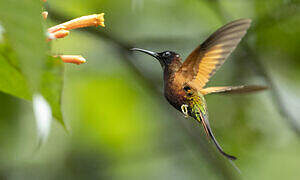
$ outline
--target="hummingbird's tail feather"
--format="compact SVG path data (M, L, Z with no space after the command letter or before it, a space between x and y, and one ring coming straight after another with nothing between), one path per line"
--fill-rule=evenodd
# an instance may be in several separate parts
M203 126L207 136L211 138L216 146L219 152L227 158L229 158L228 159L230 163L239 174L242 174L241 171L234 162L233 160L234 160L238 159L234 156L228 154L223 151L223 150L217 141L211 130L207 115L203 114L204 113L199 113L200 117L200 122L198 117L197 119Z
M208 137L210 137L220 153L226 157L231 160L235 160L238 159L234 156L230 155L223 151L223 150L217 141L212 131L210 126L209 121L208 115L207 108L204 96L201 93L195 94L192 93L190 96L188 96L189 107L191 112L191 114L195 120L202 124Z
M205 88L200 90L200 93L204 95L218 93L231 94L246 93L250 93L265 90L269 87L265 86L255 85L248 85L246 86L243 85L239 86L233 86L215 87L211 87Z
M208 120L208 116L204 114L200 111L199 116L200 114L200 121L202 124L204 128L207 135L208 136L210 137L216 146L219 152L226 157L231 160L235 160L238 159L234 156L230 155L223 151L222 147L219 144L214 135L212 131ZM199 121L199 118L196 119Z
M230 159L229 160L230 163L239 174L242 174L241 170L240 170L236 164Z
M231 160L235 160L238 159L234 156L230 155L223 151L223 150L217 141L215 137L212 132L210 127L206 127L208 130L210 136L217 148L222 155L223 153L223 155Z

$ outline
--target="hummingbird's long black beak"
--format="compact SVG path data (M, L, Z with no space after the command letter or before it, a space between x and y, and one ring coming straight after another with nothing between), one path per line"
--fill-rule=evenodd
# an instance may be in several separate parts
M160 60L160 57L158 53L146 50L138 48L133 48L129 50L134 51L139 51L152 56L153 57L159 60Z

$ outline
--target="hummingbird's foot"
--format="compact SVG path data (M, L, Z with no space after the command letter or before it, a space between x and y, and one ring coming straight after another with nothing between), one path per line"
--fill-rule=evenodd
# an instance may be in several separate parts
M188 112L188 108L187 110L188 106L189 105L183 104L181 107L182 113L183 113L185 118L188 118L189 117Z

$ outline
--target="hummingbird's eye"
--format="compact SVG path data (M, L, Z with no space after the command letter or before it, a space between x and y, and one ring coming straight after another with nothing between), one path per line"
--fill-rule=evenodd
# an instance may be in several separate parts
M171 53L168 51L164 53L163 56L163 57L167 58L167 57L171 56Z

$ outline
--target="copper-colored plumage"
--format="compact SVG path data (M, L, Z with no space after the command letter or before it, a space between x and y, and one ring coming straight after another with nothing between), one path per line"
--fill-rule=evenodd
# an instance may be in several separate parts
M251 19L242 19L240 20L234 21L224 26L218 30L214 33L191 53L184 62L178 72L176 72L176 78L180 79L184 79L184 83L188 84L192 87L198 90L202 89L209 80L210 77L214 75L214 74L225 61L226 59L236 47L240 41L242 37L246 34L246 30L250 27Z
M186 115L191 116L202 124L207 134L213 141L221 153L229 159L235 159L235 157L225 153L220 146L213 134L209 124L207 109L204 97L204 95L215 93L234 93L253 92L265 89L267 87L259 86L236 86L212 87L204 88L205 85L225 61L226 59L236 47L246 33L247 29L250 27L251 19L241 19L229 23L219 29L194 50L191 53L182 64L179 54L171 51L166 51L159 53L149 51L137 48L133 48L132 50L143 52L152 56L159 60L164 72L164 93L166 98L177 110L181 111ZM186 107L187 112L184 111Z

